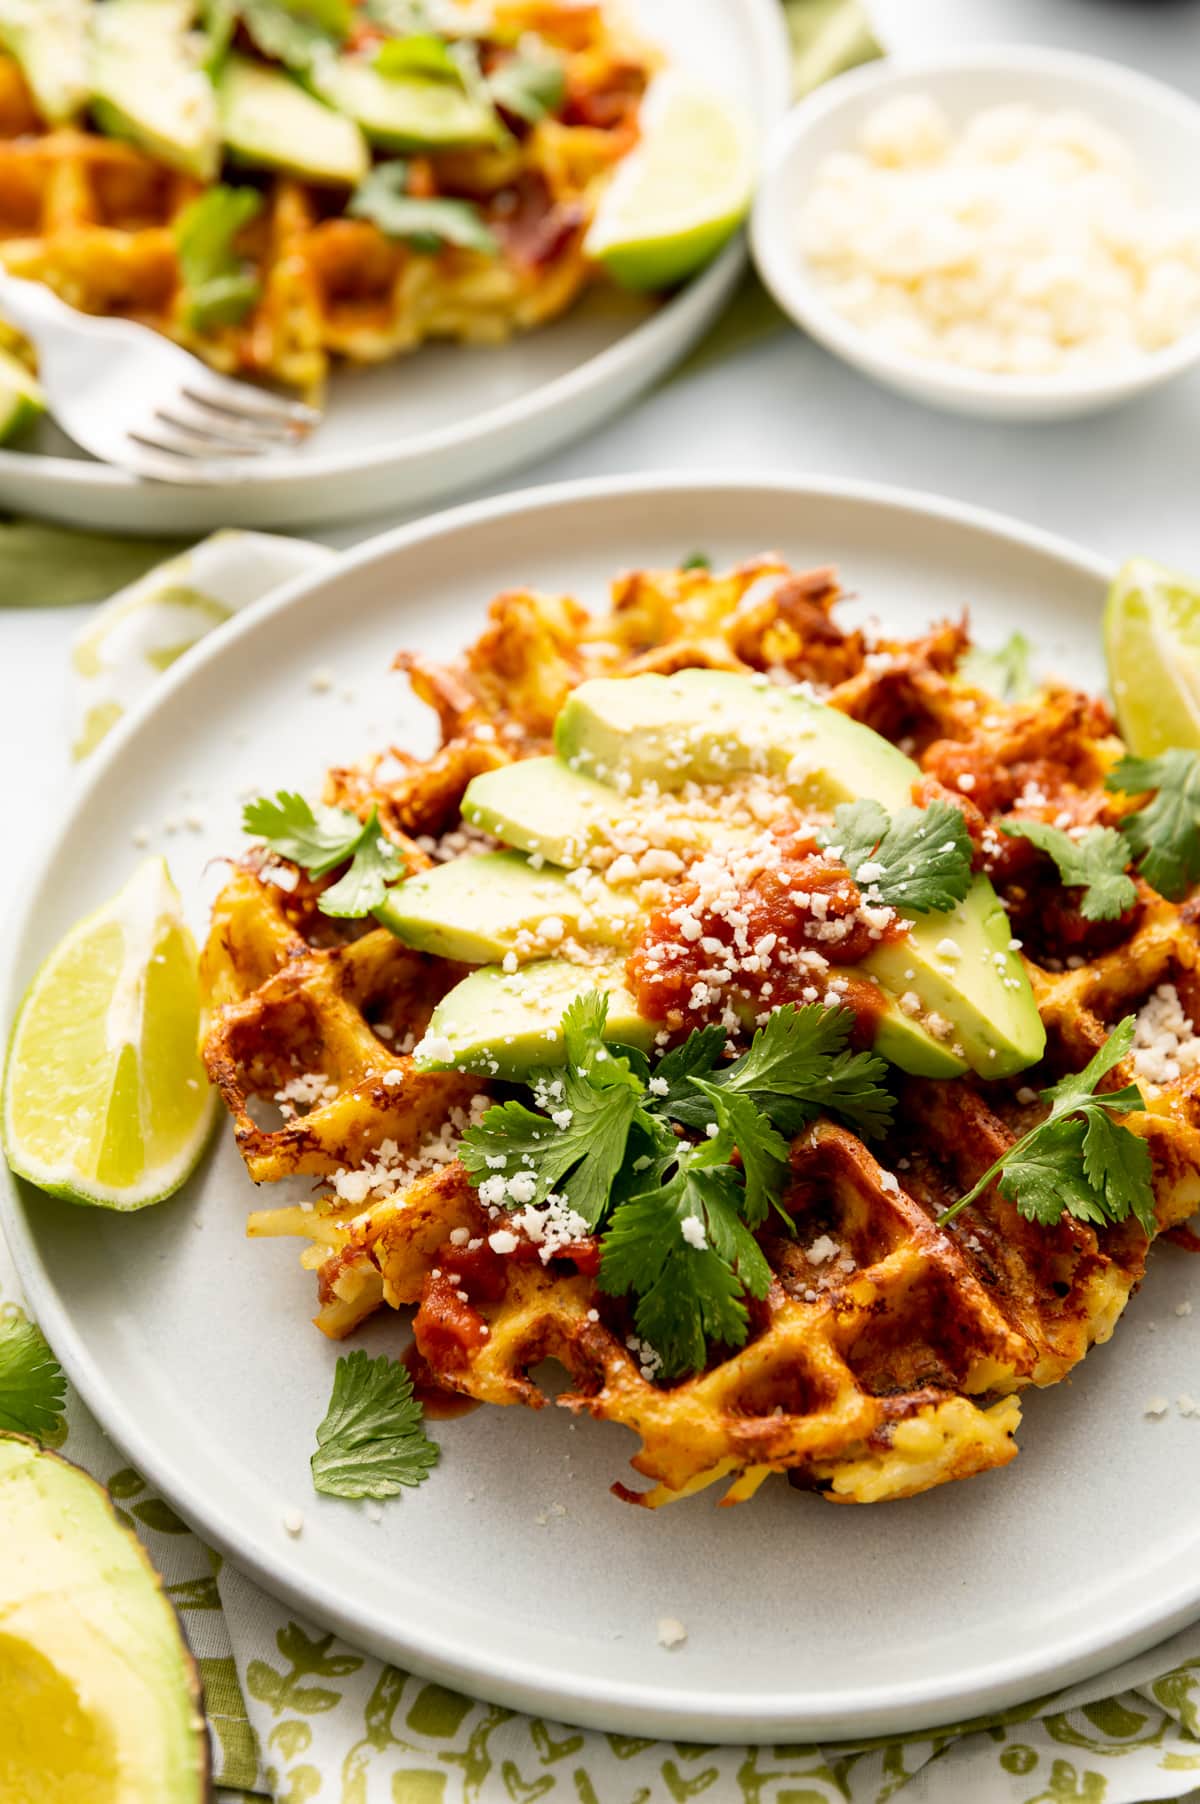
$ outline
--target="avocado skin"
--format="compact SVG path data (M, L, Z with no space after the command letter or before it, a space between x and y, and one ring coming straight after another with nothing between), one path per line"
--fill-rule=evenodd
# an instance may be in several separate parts
M119 1804L207 1804L212 1796L211 1754L199 1671L160 1578L137 1536L120 1522L107 1491L79 1467L22 1435L0 1430L0 1519L6 1522L5 1553L0 1562L0 1639L7 1636L42 1660L50 1658L37 1641L37 1613L60 1601L70 1609L81 1665L74 1681L68 1667L50 1662L68 1686L87 1678L84 1688L95 1701L105 1689L97 1680L96 1648L88 1649L84 1632L95 1594L114 1588L123 1606L95 1631L102 1648L119 1647L112 1621L122 1630L134 1621L134 1606L154 1612L158 1624L132 1649L128 1672L147 1680L136 1713L114 1724L114 1752L144 1749L147 1701L159 1694L164 1700L164 1737L178 1757L170 1771L134 1773L134 1786L119 1793ZM36 1572L39 1553L51 1570L75 1558L88 1534L96 1543L87 1556L95 1568L94 1583L77 1583L69 1598L56 1599ZM20 1541L29 1516L6 1491L13 1485L30 1485L28 1498L44 1516L44 1545L35 1537ZM164 1639L171 1644L172 1671L151 1679L146 1663ZM63 1753L61 1736L47 1755ZM52 1648L54 1624L46 1641ZM0 1776L5 1769L0 1749Z

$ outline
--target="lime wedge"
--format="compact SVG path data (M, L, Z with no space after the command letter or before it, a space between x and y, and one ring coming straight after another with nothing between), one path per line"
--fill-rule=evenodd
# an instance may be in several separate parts
M642 108L642 141L619 168L603 196L584 243L585 252L622 285L634 289L664 288L681 281L711 259L737 228L749 209L755 177L755 135L749 119L735 106L690 76L670 72L654 81Z
M44 410L44 402L40 386L27 368L18 359L0 349L0 444L4 443L34 421Z
M1200 583L1146 559L1131 559L1120 569L1110 589L1103 621L1110 687L1121 732L1132 753L1152 757L1171 747L1200 749Z
M77 924L56 947L31 983L13 1030L3 1090L3 1143L12 1170L52 1194L74 1201L120 1210L134 1210L167 1197L183 1183L202 1153L216 1109L197 1051L200 1011L195 943L181 915L180 900L162 859L147 859L115 899Z

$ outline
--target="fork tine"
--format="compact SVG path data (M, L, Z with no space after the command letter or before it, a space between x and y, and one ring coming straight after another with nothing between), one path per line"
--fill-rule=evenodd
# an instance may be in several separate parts
M161 450L131 434L126 437L121 466L141 480L196 487L228 484L234 477L243 482L250 480L254 465L253 460L236 463L224 458L199 459Z
M181 459L202 461L225 460L245 461L262 455L269 447L262 441L236 444L229 441L219 441L166 422L159 414L146 422L140 430L128 429L127 436L130 441L155 451L169 453Z
M219 455L221 446L248 447L264 450L285 448L295 444L295 433L270 421L251 421L193 401L181 393L156 409L156 420L194 434L208 441L209 455Z
M321 416L318 411L300 402L290 401L271 393L225 377L206 369L200 369L183 383L183 394L192 401L249 419L270 422L287 428L296 436L304 435L319 423Z

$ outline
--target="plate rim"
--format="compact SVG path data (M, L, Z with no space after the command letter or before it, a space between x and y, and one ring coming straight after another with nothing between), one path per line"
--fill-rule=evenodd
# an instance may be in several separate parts
M420 437L317 455L290 469L287 457L248 463L226 482L211 485L169 484L175 495L198 501L244 487L270 499L297 486L306 492L326 481L385 470L401 475L433 458L445 458L552 419L627 380L636 396L660 371L682 358L715 314L749 262L748 218L722 252L660 307L611 344L558 376L477 415L424 433ZM763 75L761 160L765 163L770 133L790 109L789 46L783 13L776 0L731 0L752 47L752 57ZM117 467L86 457L69 457L0 445L0 484L6 475L43 482L49 491L81 485L97 498L107 493L152 495L164 485L146 482ZM439 492L453 489L448 480Z
M59 1300L55 1280L27 1231L20 1183L4 1164L0 1217L29 1306L80 1396L103 1430L193 1527L252 1580L290 1608L332 1627L349 1642L424 1674L519 1710L602 1729L735 1742L911 1732L1005 1708L1086 1677L1170 1635L1200 1612L1200 1569L1167 1609L1159 1601L1125 1616L1118 1634L1097 1623L1047 1652L1022 1649L1003 1661L992 1660L957 1690L927 1680L891 1685L885 1704L848 1691L824 1693L761 1692L718 1713L683 1687L660 1687L648 1705L627 1680L589 1678L582 1693L571 1679L531 1658L516 1666L495 1649L463 1648L440 1637L436 1623L404 1625L364 1622L362 1608L348 1609L322 1573L310 1569L296 1582L279 1562L282 1550L252 1536L225 1505L191 1496L184 1477L116 1393ZM0 1008L9 1019L24 989L18 982L17 951L30 932L35 893L81 811L145 721L170 707L195 672L235 651L241 638L331 580L347 582L357 570L481 525L597 501L674 495L773 494L781 500L848 501L914 518L944 522L1054 559L1100 587L1112 575L1112 562L1062 537L991 510L892 485L797 475L758 476L717 468L581 479L469 502L370 538L318 572L301 573L186 652L116 728L73 790L63 817L44 835L21 880L28 899L13 906L0 973Z

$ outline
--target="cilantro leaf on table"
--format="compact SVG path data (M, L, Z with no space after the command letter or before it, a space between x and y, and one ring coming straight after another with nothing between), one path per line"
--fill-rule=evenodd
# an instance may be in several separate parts
M566 73L560 60L545 53L536 54L517 52L500 64L488 77L487 85L492 101L506 112L534 124L560 107L566 92Z
M1154 1232L1155 1212L1150 1151L1144 1139L1116 1125L1112 1116L1144 1111L1146 1105L1136 1084L1099 1092L1096 1086L1133 1047L1136 1017L1125 1017L1081 1073L1070 1073L1040 1094L1049 1109L1048 1115L996 1160L970 1190L937 1219L944 1227L996 1180L998 1192L1026 1218L1052 1227L1066 1214L1099 1225L1120 1223L1132 1214L1148 1234Z
M770 1268L738 1210L738 1187L728 1172L683 1167L667 1183L630 1198L617 1209L603 1244L598 1284L609 1295L635 1295L635 1329L660 1357L662 1376L669 1380L704 1368L709 1340L735 1347L744 1344L749 1326L744 1294L761 1299L770 1284Z
M385 236L405 241L421 251L434 255L446 245L453 245L489 256L498 255L499 245L476 204L462 199L416 196L407 192L407 165L397 160L376 166L359 184L346 207L350 215L372 221Z
M318 878L349 859L349 868L338 882L320 894L317 905L322 912L338 918L360 918L382 903L388 886L403 873L399 853L383 833L374 805L365 823L348 810L312 805L296 792L279 791L274 799L261 797L244 806L243 829L263 839L274 853L304 867L311 878Z
M215 185L189 204L178 217L175 229L185 323L199 331L239 323L256 303L262 288L254 269L241 258L234 247L237 234L262 211L262 197L253 189Z
M237 0L237 11L248 34L257 49L266 57L302 73L310 69L315 60L342 47L353 25L352 0Z
M0 1430L21 1433L40 1439L58 1428L65 1402L66 1380L61 1368L37 1326L22 1315L15 1314L0 1320Z
M1054 861L1064 886L1084 890L1079 909L1084 919L1097 921L1120 918L1137 900L1137 886L1125 870L1131 856L1128 841L1112 827L1094 826L1077 838L1045 822L1034 820L1008 820L999 823L1006 836L1025 838Z
M310 1461L314 1486L320 1493L345 1498L385 1498L424 1481L439 1457L439 1446L426 1435L420 1403L412 1396L412 1379L405 1365L384 1355L372 1360L362 1348L338 1358L328 1410L316 1432L317 1448Z
M1153 800L1121 820L1120 829L1132 850L1139 873L1166 898L1177 901L1200 877L1200 754L1175 747L1152 759L1125 757L1107 774L1106 789L1131 795L1157 790Z
M972 647L958 664L957 675L973 686L984 690L1003 700L1015 701L1026 700L1038 690L1031 667L1034 645L1023 633L1016 631L1000 647L990 651L980 647Z
M965 898L971 886L973 847L962 811L951 803L934 802L924 809L908 805L890 816L876 801L862 800L837 806L834 829L825 834L825 843L842 859L870 902L880 902L906 914L949 910Z

